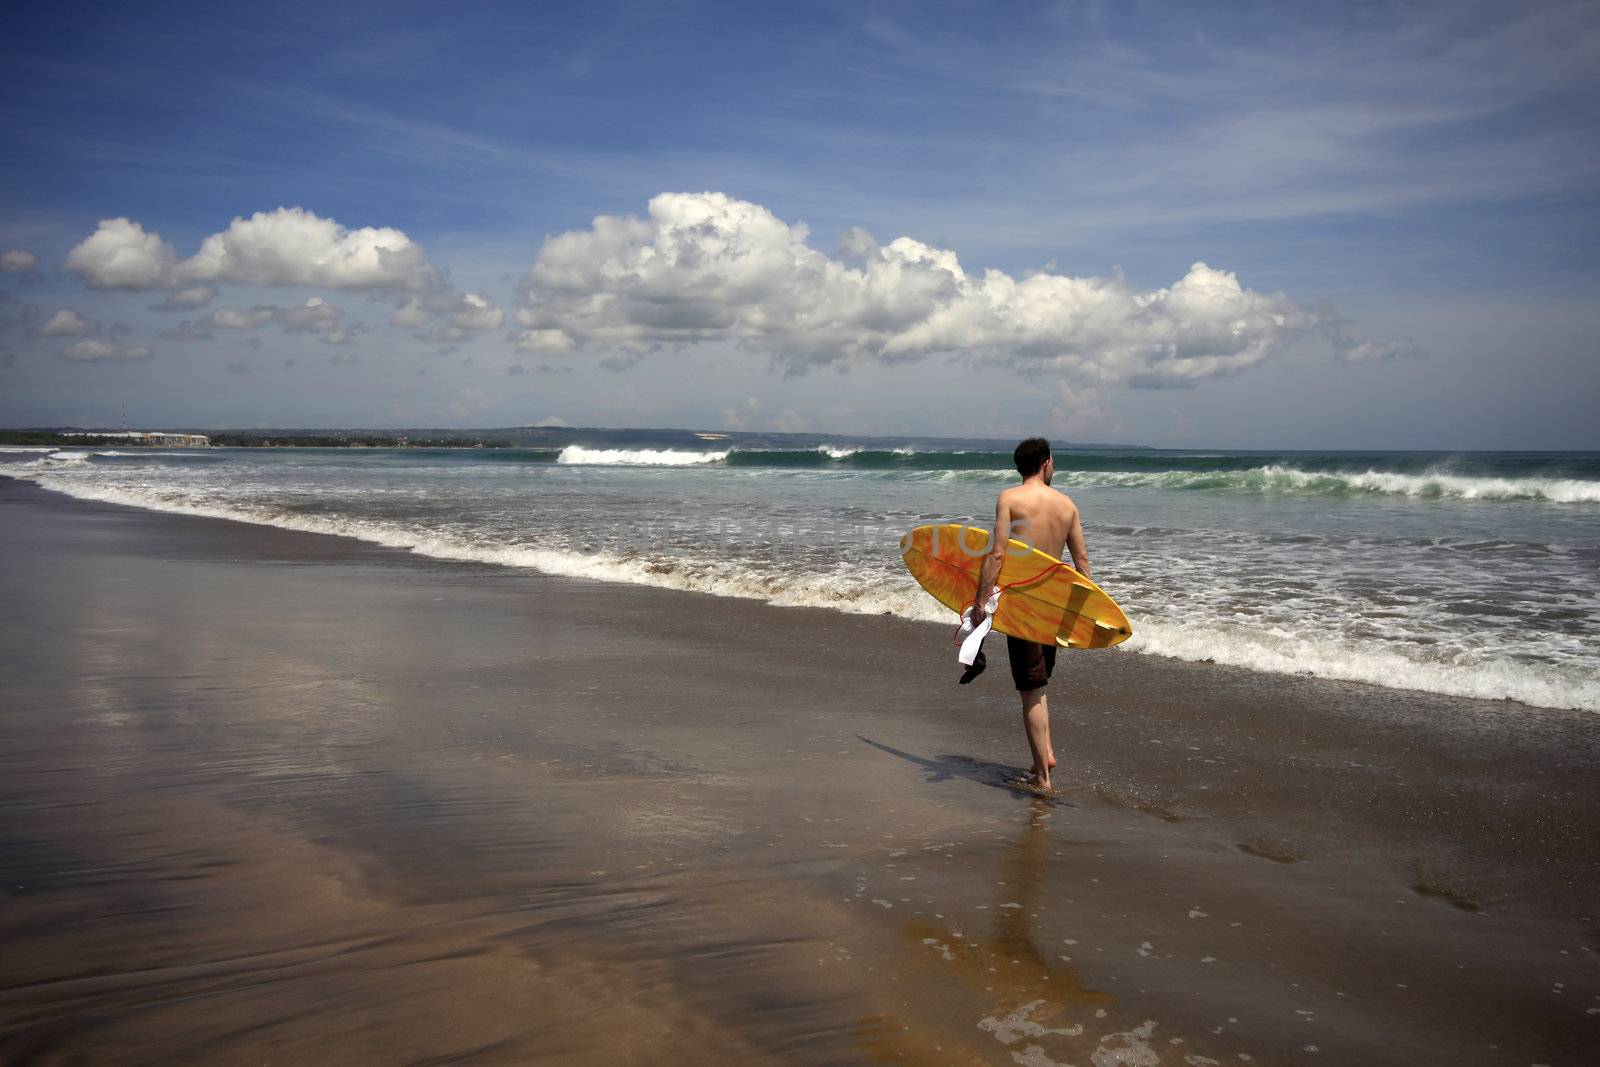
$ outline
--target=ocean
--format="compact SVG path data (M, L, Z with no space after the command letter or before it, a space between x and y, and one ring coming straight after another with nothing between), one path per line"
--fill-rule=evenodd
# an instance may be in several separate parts
M1237 665L1261 672L1311 676L1553 708L1600 711L1600 453L1239 452L1093 448L1056 451L1056 483L1082 510L1094 577L1129 613L1136 635L1116 652ZM917 587L899 560L898 538L916 524L945 521L991 524L995 492L1016 480L1007 446L867 439L812 443L670 434L594 431L581 443L549 448L415 449L5 449L0 471L79 498L354 537L435 557L529 568L556 575L641 584L951 625L953 617Z

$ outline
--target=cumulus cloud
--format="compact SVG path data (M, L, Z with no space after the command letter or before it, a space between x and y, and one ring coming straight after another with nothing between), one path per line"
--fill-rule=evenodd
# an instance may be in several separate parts
M212 340L214 335L208 330L187 320L182 322L177 326L161 331L159 335L160 339L183 342L194 342Z
M459 293L441 292L411 297L390 316L391 325L407 329L419 330L430 322L442 319L426 332L418 334L420 339L442 343L463 341L471 332L500 329L505 320L504 312L488 297L477 293Z
M36 324L27 331L30 336L43 338L58 337L86 337L98 333L98 325L69 308L61 308L47 320Z
M32 252L24 250L11 249L0 253L0 271L7 272L21 272L33 269L37 263L37 256Z
M343 315L342 310L327 303L321 297L310 297L299 307L278 309L274 317L283 325L285 332L329 334L338 330Z
M460 298L457 308L451 316L451 324L461 329L482 331L499 329L503 325L504 317L503 312L484 296L474 293L465 293Z
M218 329L237 330L253 330L275 322L287 333L317 334L327 344L345 344L352 340L357 327L345 324L343 311L320 297L310 297L300 306L257 305L248 309L225 307L214 309L204 322L207 326Z
M171 311L195 309L209 304L216 297L216 289L210 286L194 286L173 292L160 302L151 306L153 310Z
M234 282L258 285L300 285L347 289L431 291L438 287L440 277L420 246L401 230L387 227L349 228L299 207L284 207L234 219L228 228L205 238L194 256L180 261L172 247L159 236L126 217L102 220L96 231L69 252L66 266L95 288L153 289L157 288L198 289L199 283Z
M786 409L773 419L771 424L773 431L783 433L799 433L805 429L805 421L799 414L792 409Z
M141 362L149 359L154 354L150 348L142 346L120 346L97 340L85 340L73 345L62 351L59 357L69 362L99 363L112 362Z
M741 431L747 429L752 419L761 412L762 404L756 397L747 397L741 406L724 408L719 413L725 428Z
M101 220L95 232L81 242L68 253L66 269L78 274L93 288L139 290L165 287L173 284L177 258L176 251L157 234L146 232L141 225L125 217Z
M430 314L418 299L412 298L395 310L390 319L391 325L406 329L414 329L422 327L430 319Z
M258 305L248 309L225 307L217 308L207 317L206 322L211 328L234 330L249 330L258 328L272 320L278 309L268 305Z
M1243 371L1319 325L1319 315L1284 296L1245 289L1233 273L1198 262L1171 286L1139 290L1120 276L1073 277L1047 271L1015 277L997 270L967 273L954 252L902 236L883 246L862 230L851 230L837 259L811 247L805 225L789 225L758 204L711 193L659 195L650 201L646 218L601 216L589 227L545 240L523 284L518 348L545 355L595 347L624 362L661 345L729 341L767 353L791 374L829 363L910 361L946 352L1071 372L1078 381L1095 384L1172 385Z

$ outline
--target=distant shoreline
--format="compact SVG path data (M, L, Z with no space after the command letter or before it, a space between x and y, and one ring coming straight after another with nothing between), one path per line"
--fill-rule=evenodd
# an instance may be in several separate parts
M810 449L825 445L844 447L908 447L932 451L974 451L1010 453L1016 441L973 437L815 433L768 433L751 431L660 428L548 427L526 426L466 430L430 427L315 429L303 428L221 429L184 428L180 431L208 435L215 447L392 447L433 448L489 447L510 448L560 448L572 445L614 447L764 449ZM130 443L110 430L62 426L0 429L0 444L71 447L89 445L125 445ZM1153 446L1086 442L1052 441L1057 450L1155 451Z

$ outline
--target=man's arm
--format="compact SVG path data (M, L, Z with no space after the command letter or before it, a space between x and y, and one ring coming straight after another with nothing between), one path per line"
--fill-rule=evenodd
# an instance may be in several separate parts
M1003 492L997 499L995 525L991 535L989 550L986 554L980 572L978 586L973 604L972 621L975 626L986 616L985 606L1008 551L1011 525L1010 506Z
M1074 568L1086 577L1091 577L1090 570L1090 563L1085 545L1079 512L1074 508L1073 516L1067 539L1067 547L1070 553Z

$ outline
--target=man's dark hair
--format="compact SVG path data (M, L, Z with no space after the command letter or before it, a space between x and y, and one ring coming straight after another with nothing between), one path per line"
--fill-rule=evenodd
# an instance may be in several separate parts
M1042 437L1033 437L1022 441L1014 450L1014 462L1019 473L1025 478L1038 473L1051 455L1050 443Z

